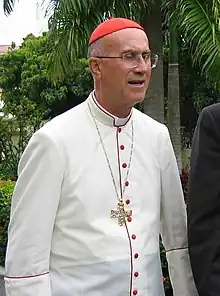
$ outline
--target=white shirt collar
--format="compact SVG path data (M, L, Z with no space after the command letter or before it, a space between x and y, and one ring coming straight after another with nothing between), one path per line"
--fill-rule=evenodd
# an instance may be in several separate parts
M103 108L98 102L95 96L95 92L93 91L90 95L88 99L88 104L89 102L90 107L95 118L99 121L107 125L115 127L121 127L126 125L130 119L132 115L132 110L130 113L127 117L123 118L119 118L119 117L113 115Z

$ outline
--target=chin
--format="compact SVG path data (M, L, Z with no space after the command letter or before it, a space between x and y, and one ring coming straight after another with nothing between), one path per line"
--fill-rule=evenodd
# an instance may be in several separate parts
M144 101L145 97L145 95L135 95L137 96L132 96L132 98L130 98L130 102L131 102L133 106L137 104L138 103L140 103Z

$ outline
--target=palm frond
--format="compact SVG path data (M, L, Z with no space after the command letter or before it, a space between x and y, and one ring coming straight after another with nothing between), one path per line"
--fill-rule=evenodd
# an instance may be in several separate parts
M45 16L49 17L47 16L51 17L59 4L60 1L58 0L50 0L48 4L47 0L42 0L42 3L45 8L45 4L47 4L45 12Z
M3 9L5 14L8 15L13 11L14 5L16 1L17 0L3 0Z
M119 16L122 17L126 17L140 21L142 15L147 11L150 1L144 0L60 0L55 7L54 12L50 20L50 24L49 37L51 46L50 63L50 72L53 80L62 79L71 72L71 66L74 59L81 57L85 57L88 43L89 36L98 24L110 16L115 17Z
M203 0L179 0L177 4L178 20L178 24L190 46L193 59L195 63L199 63L202 67L202 72L209 76L211 75L217 82L220 86L220 17L220 1L218 0L209 1Z

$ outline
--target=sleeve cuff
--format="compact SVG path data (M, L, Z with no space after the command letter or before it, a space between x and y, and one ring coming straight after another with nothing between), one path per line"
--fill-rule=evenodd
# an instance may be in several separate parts
M167 257L169 272L170 277L174 293L174 295L189 296L198 296L198 293L196 289L192 273L189 257L188 248L178 248L180 249L175 249L171 250L167 253Z
M187 250L188 250L188 247L182 247L180 248L174 248L167 250L166 249L166 253L174 251Z
M49 272L45 272L45 273L28 276L4 276L6 296L40 296L44 295L45 296L51 296L51 290L50 277Z

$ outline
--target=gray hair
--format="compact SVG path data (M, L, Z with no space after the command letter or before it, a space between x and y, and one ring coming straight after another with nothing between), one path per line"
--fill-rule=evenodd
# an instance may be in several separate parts
M98 40L94 42L88 47L87 57L89 58L101 55L102 49L102 45L100 40Z

